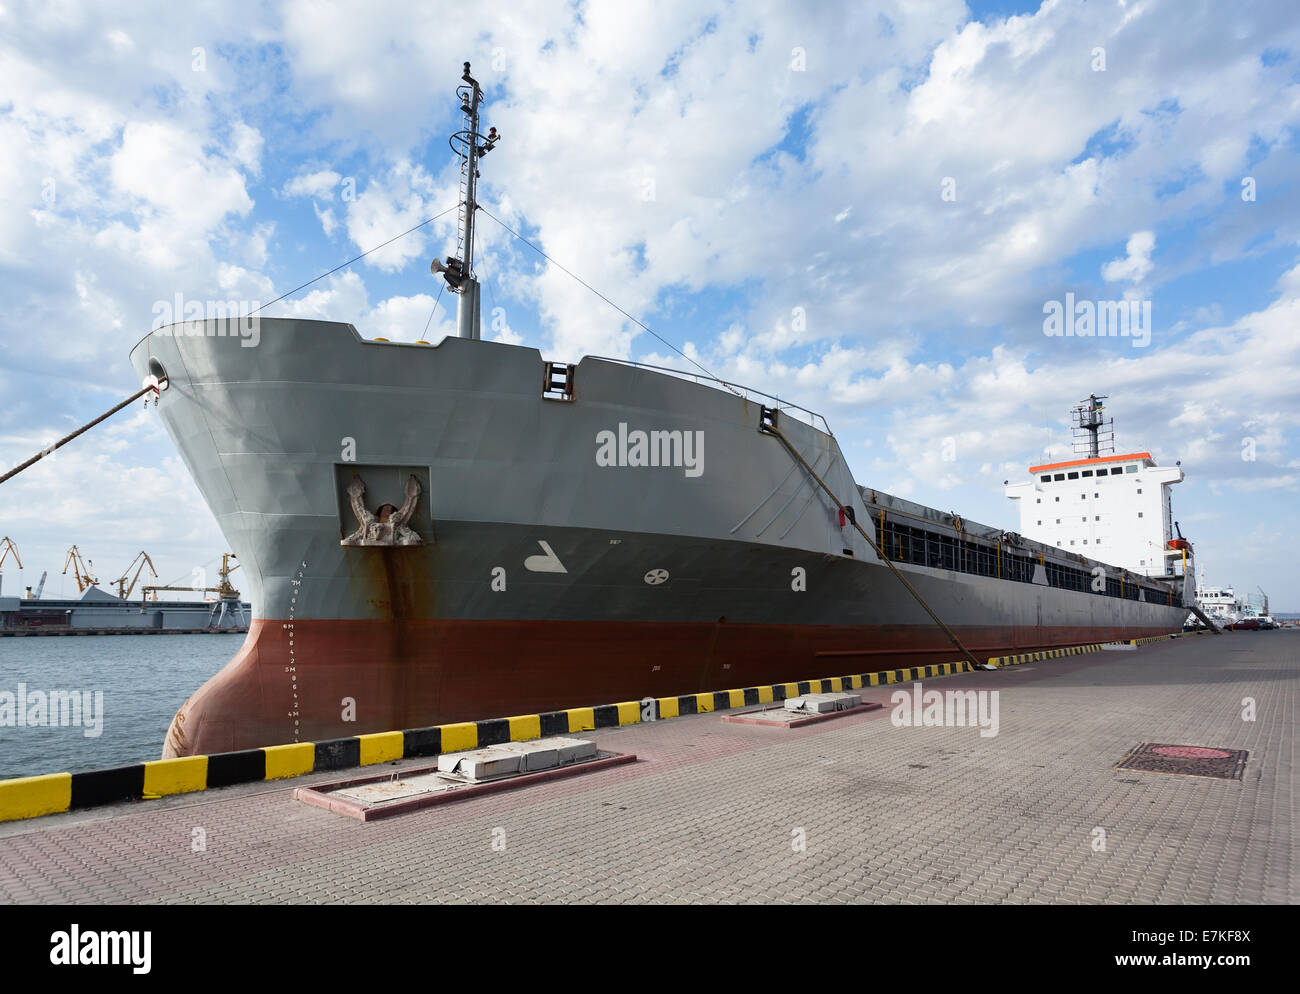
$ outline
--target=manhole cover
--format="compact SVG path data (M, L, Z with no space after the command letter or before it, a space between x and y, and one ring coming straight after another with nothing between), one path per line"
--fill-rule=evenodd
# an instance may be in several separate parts
M1184 746L1151 746L1149 751L1163 756L1182 759L1224 759L1231 756L1231 752L1223 750L1202 747Z
M1248 755L1247 750L1233 750L1184 745L1141 743L1113 768L1118 769L1241 780Z

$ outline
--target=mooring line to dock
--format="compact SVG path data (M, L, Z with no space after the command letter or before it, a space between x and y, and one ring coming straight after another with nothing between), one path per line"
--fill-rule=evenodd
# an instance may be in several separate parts
M149 392L155 389L155 385L151 382L106 412L39 452L34 456L0 476L0 485L8 480L106 419Z
M148 392L156 388L156 384L150 383L111 409L14 468L0 476L0 485L6 481L122 409ZM298 286L250 312L250 316L282 300L324 278L356 262L452 212L457 207L450 207L380 244Z
M876 554L879 560L883 562L949 638L952 643L971 665L978 667L983 666L964 645L955 634L939 617L922 596L882 551L857 521L851 516L850 521ZM807 462L780 429L765 419L760 424L759 430L778 439L792 456L822 488L834 503L837 509L847 507L835 495L824 481Z

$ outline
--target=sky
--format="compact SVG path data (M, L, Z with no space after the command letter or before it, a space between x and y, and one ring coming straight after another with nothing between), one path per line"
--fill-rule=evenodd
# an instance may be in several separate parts
M266 302L456 204L456 166L446 138L460 123L455 91L465 59L486 91L483 119L503 136L480 170L482 205L663 337L648 334L485 216L478 222L485 337L538 348L548 360L603 355L687 368L676 347L716 375L814 409L828 419L859 483L1011 530L1019 523L1002 481L1026 479L1028 465L1071 457L1069 408L1092 393L1107 395L1117 452L1145 451L1186 471L1172 505L1210 583L1269 592L1273 613L1300 611L1300 582L1289 543L1300 484L1300 9L1290 0L1048 0L1042 3L881 0L848 3L480 2L466 5L395 3L0 3L0 466L11 467L139 388L126 355L175 299ZM3 565L6 595L50 572L46 595L76 594L64 553L75 543L107 586L143 548L166 583L212 582L225 543L153 411L136 404L0 487L0 532L18 544L25 570ZM352 322L365 337L437 341L454 329L454 303L428 271L429 259L455 250L454 212L264 311ZM1124 335L1052 335L1048 314L1066 302L1150 307L1150 321Z

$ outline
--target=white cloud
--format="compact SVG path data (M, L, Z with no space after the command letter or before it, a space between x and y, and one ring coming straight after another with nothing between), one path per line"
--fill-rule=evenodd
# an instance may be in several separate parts
M385 337L391 341L412 342L423 340L436 345L444 336L455 334L455 313L456 299L449 294L443 293L435 313L434 308L436 294L418 294L408 297L394 297L381 301L370 311L361 317L357 329L367 338Z
M1156 242L1154 231L1141 231L1133 234L1126 244L1126 257L1108 262L1102 266L1101 275L1108 282L1122 282L1141 283L1154 267L1150 257Z
M241 121L237 121L232 125L230 158L253 176L260 175L261 165L260 161L264 143L263 137L259 131Z
M313 202L313 209L326 237L330 237L338 226L338 222L333 210L330 208L323 208Z
M342 178L340 174L332 170L317 170L296 175L283 188L282 195L288 197L309 196L319 200L332 200Z
M362 325L361 317L367 311L367 293L361 277L351 269L329 277L315 288L299 296L272 305L262 312L268 316L297 317L351 323L366 337L373 338Z
M362 251L369 251L456 203L456 194L445 187L439 187L421 168L402 161L379 176L373 177L347 206L344 224L350 240ZM398 240L366 257L366 264L387 272L402 270L411 260L425 258L429 252L429 233L426 227ZM434 231L448 231L455 221L452 213Z
M105 36L106 40L115 48L124 52L130 52L135 50L135 44L132 38L126 32L119 29L108 31Z
M200 137L167 122L129 122L124 129L121 146L110 160L110 173L115 188L141 201L173 222L182 221L197 233L209 231L230 214L244 215L253 207L240 172L218 153L204 154Z

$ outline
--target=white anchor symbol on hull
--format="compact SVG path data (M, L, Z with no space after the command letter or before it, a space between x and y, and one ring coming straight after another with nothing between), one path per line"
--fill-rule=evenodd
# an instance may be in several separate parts
M545 555L533 555L526 558L524 564L525 569L533 572L550 573L567 573L567 570L546 541L539 540L538 543Z

